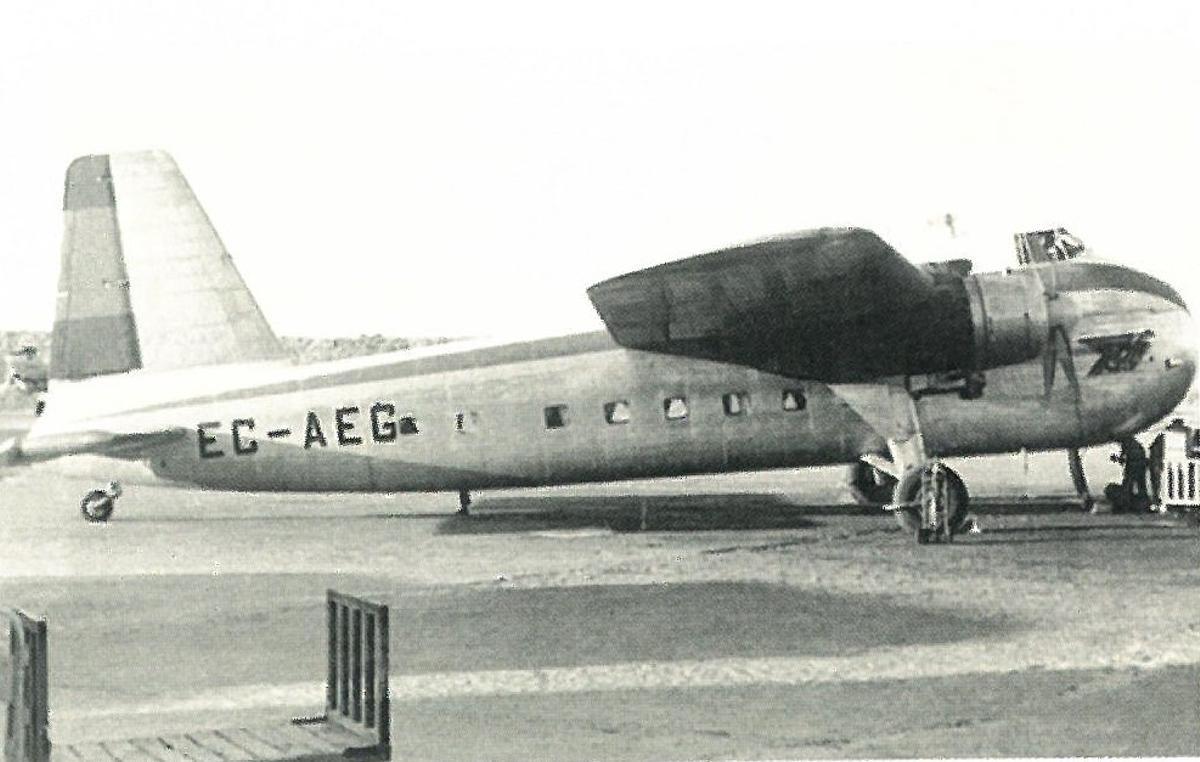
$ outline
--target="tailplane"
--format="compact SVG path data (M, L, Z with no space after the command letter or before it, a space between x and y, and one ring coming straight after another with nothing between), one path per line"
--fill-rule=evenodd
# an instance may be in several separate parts
M80 157L68 167L64 199L64 233L56 314L51 347L50 380L75 380L139 369L166 370L206 365L283 359L290 356L267 323L202 208L172 158L162 151Z

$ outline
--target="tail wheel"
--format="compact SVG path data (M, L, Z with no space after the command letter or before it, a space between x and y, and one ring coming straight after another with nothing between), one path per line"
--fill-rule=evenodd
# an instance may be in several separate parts
M879 507L886 504L892 499L896 484L896 479L865 462L861 461L849 466L847 486L854 500L858 505Z
M957 473L951 469L943 467L949 488L950 512L951 518L949 524L952 534L967 530L969 494L964 483ZM909 468L897 483L893 495L893 502L900 505L919 504L922 472L926 466ZM918 542L923 544L929 541L931 536L926 528L922 527L919 511L915 508L898 508L893 512L901 528L910 534L916 536Z
M115 498L105 490L97 489L91 491L85 495L80 504L81 513L87 521L95 523L105 522L110 518L115 507Z

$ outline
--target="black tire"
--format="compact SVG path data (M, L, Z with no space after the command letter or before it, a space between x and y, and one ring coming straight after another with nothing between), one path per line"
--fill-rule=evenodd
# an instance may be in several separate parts
M945 468L948 481L954 496L954 511L950 519L951 534L967 530L969 495L967 489L960 476L953 469ZM904 504L916 502L920 488L923 467L914 467L907 470L903 477L897 482L893 495L893 503ZM922 529L919 512L914 508L894 510L897 522L902 529L911 534ZM918 535L918 542L925 543L928 539L922 541Z
M848 467L847 485L851 495L858 505L880 507L888 503L892 499L897 479L880 471L866 462L860 461Z
M81 513L87 521L94 523L106 522L111 516L115 507L115 502L113 497L103 490L96 489L91 491L85 495L80 504Z

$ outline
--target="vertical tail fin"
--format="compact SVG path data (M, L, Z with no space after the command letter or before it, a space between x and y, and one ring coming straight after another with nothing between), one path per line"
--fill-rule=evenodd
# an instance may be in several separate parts
M64 200L64 234L56 318L52 340L50 379L73 380L142 368L161 370L205 365L286 358L288 353L271 330L199 203L171 157L162 151L80 157L67 170Z

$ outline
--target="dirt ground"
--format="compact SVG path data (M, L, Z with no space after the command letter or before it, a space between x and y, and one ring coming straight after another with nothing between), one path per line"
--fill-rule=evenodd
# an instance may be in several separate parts
M947 546L918 547L886 517L846 504L840 474L827 469L479 495L472 519L453 517L454 496L299 496L199 493L144 486L129 489L110 525L86 525L75 506L87 483L41 467L5 480L0 528L0 603L44 614L50 623L52 737L63 742L261 722L320 712L323 690L323 591L329 587L384 600L392 606L392 720L396 759L645 759L1200 754L1200 530L1184 521L1129 515L1083 516L1061 501L1013 500L1014 496L1068 491L1062 454L1034 457L1029 472L1014 458L959 463L974 495L983 532ZM1111 476L1101 452L1088 455L1094 483Z

